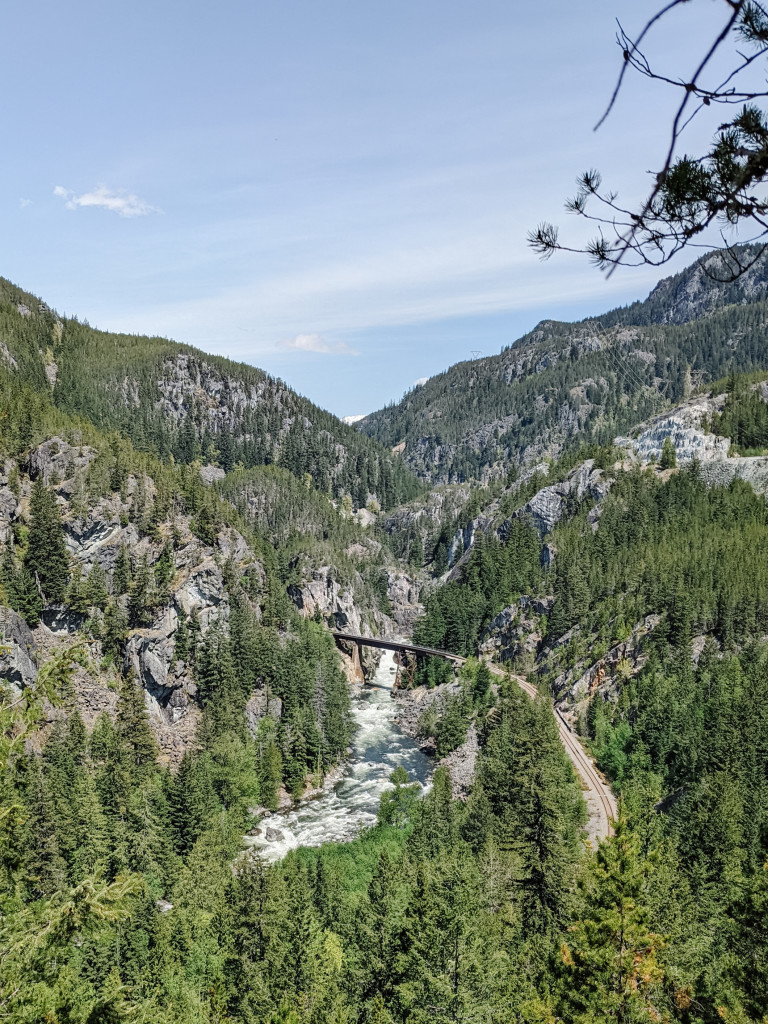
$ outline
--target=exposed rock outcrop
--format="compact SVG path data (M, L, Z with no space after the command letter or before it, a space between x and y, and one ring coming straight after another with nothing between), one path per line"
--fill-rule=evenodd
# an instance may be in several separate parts
M585 659L580 660L574 665L560 672L552 682L551 688L557 707L569 725L574 726L590 699L598 692L604 699L615 698L623 682L640 672L647 660L643 642L645 637L655 629L661 619L661 615L648 615L634 627L629 637L611 647L598 659L592 663ZM542 657L537 668L539 675L557 668L560 653L578 630L572 630L547 652ZM590 643L587 650L593 651Z
M478 736L474 723L470 723L465 741L455 750L439 761L439 765L446 767L450 774L453 796L459 799L466 800L471 790L475 776L477 756L480 750Z
M628 450L644 463L654 458L658 463L661 457L663 442L669 437L675 449L678 461L684 463L695 458L702 462L728 459L730 439L707 432L704 428L705 422L721 409L725 399L724 395L713 397L701 396L645 424L633 438L617 437L613 443Z
M36 662L37 645L33 634L22 617L10 609L0 607L0 683L5 686L9 686L15 694L19 694L24 687L34 685L38 672Z
M702 462L700 469L702 479L710 486L726 486L736 479L743 480L751 485L758 494L768 495L768 457L759 457L732 458L725 460Z
M502 542L508 538L512 521L517 518L530 522L542 537L549 533L554 527L564 517L570 506L588 496L595 502L600 502L606 497L614 481L604 477L603 471L594 466L594 460L589 459L580 464L564 480L541 489L498 528L497 533Z
M78 470L84 470L95 458L97 453L93 448L86 446L74 446L60 437L54 437L32 449L28 457L27 470L31 479L35 480L41 477L46 485L72 478Z
M553 598L532 599L524 595L519 601L504 608L488 625L480 638L479 650L482 655L502 662L518 658L526 654L535 655L542 640L540 629L540 618L531 617L548 614L554 602Z

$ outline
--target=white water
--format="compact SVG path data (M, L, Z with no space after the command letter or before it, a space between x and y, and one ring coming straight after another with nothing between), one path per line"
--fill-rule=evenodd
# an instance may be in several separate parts
M355 837L361 828L375 824L381 793L390 786L389 775L399 764L405 768L411 780L426 785L431 773L432 764L411 738L400 732L394 721L398 708L390 695L396 672L393 653L386 651L372 680L353 701L352 710L357 729L353 742L353 751L344 776L332 789L288 812L275 814L261 822L262 835L247 839L267 861L276 861L298 846L318 846L325 842L346 841ZM283 832L284 840L268 842L264 835L268 827Z

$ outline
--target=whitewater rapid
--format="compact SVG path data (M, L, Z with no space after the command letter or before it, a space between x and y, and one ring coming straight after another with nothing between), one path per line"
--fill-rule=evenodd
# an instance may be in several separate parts
M413 739L400 732L395 722L398 707L391 695L396 673L393 653L386 651L372 680L353 698L352 713L357 728L345 774L330 790L285 813L275 813L261 822L262 835L247 839L267 861L277 861L290 850L303 846L315 847L327 842L348 841L356 836L360 830L375 823L381 793L390 786L389 775L399 764L405 768L411 780L426 786L432 771L432 763L419 749ZM279 830L285 838L270 842L265 839L266 828Z

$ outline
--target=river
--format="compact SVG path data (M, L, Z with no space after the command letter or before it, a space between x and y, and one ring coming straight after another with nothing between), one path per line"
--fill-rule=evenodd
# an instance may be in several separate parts
M389 775L399 764L405 768L411 780L426 785L432 773L432 761L419 750L414 740L400 731L394 720L397 716L397 705L391 695L396 673L393 653L386 651L372 680L352 700L352 714L357 727L352 746L352 753L344 776L328 791L286 812L274 814L261 823L262 835L248 840L267 861L276 861L292 849L302 846L318 846L326 842L346 841L355 837L360 828L375 824L381 793L390 786ZM269 842L264 835L268 827L283 833L283 839Z

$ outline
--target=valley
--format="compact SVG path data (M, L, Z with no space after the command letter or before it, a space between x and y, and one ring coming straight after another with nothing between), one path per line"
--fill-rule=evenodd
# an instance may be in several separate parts
M10 1020L185 1022L255 1024L602 1021L761 1022L768 1011L767 879L768 837L768 258L726 287L707 276L707 255L640 302L574 325L547 321L500 353L439 371L388 408L345 424L260 370L162 339L97 331L4 280L0 285L0 1010Z

